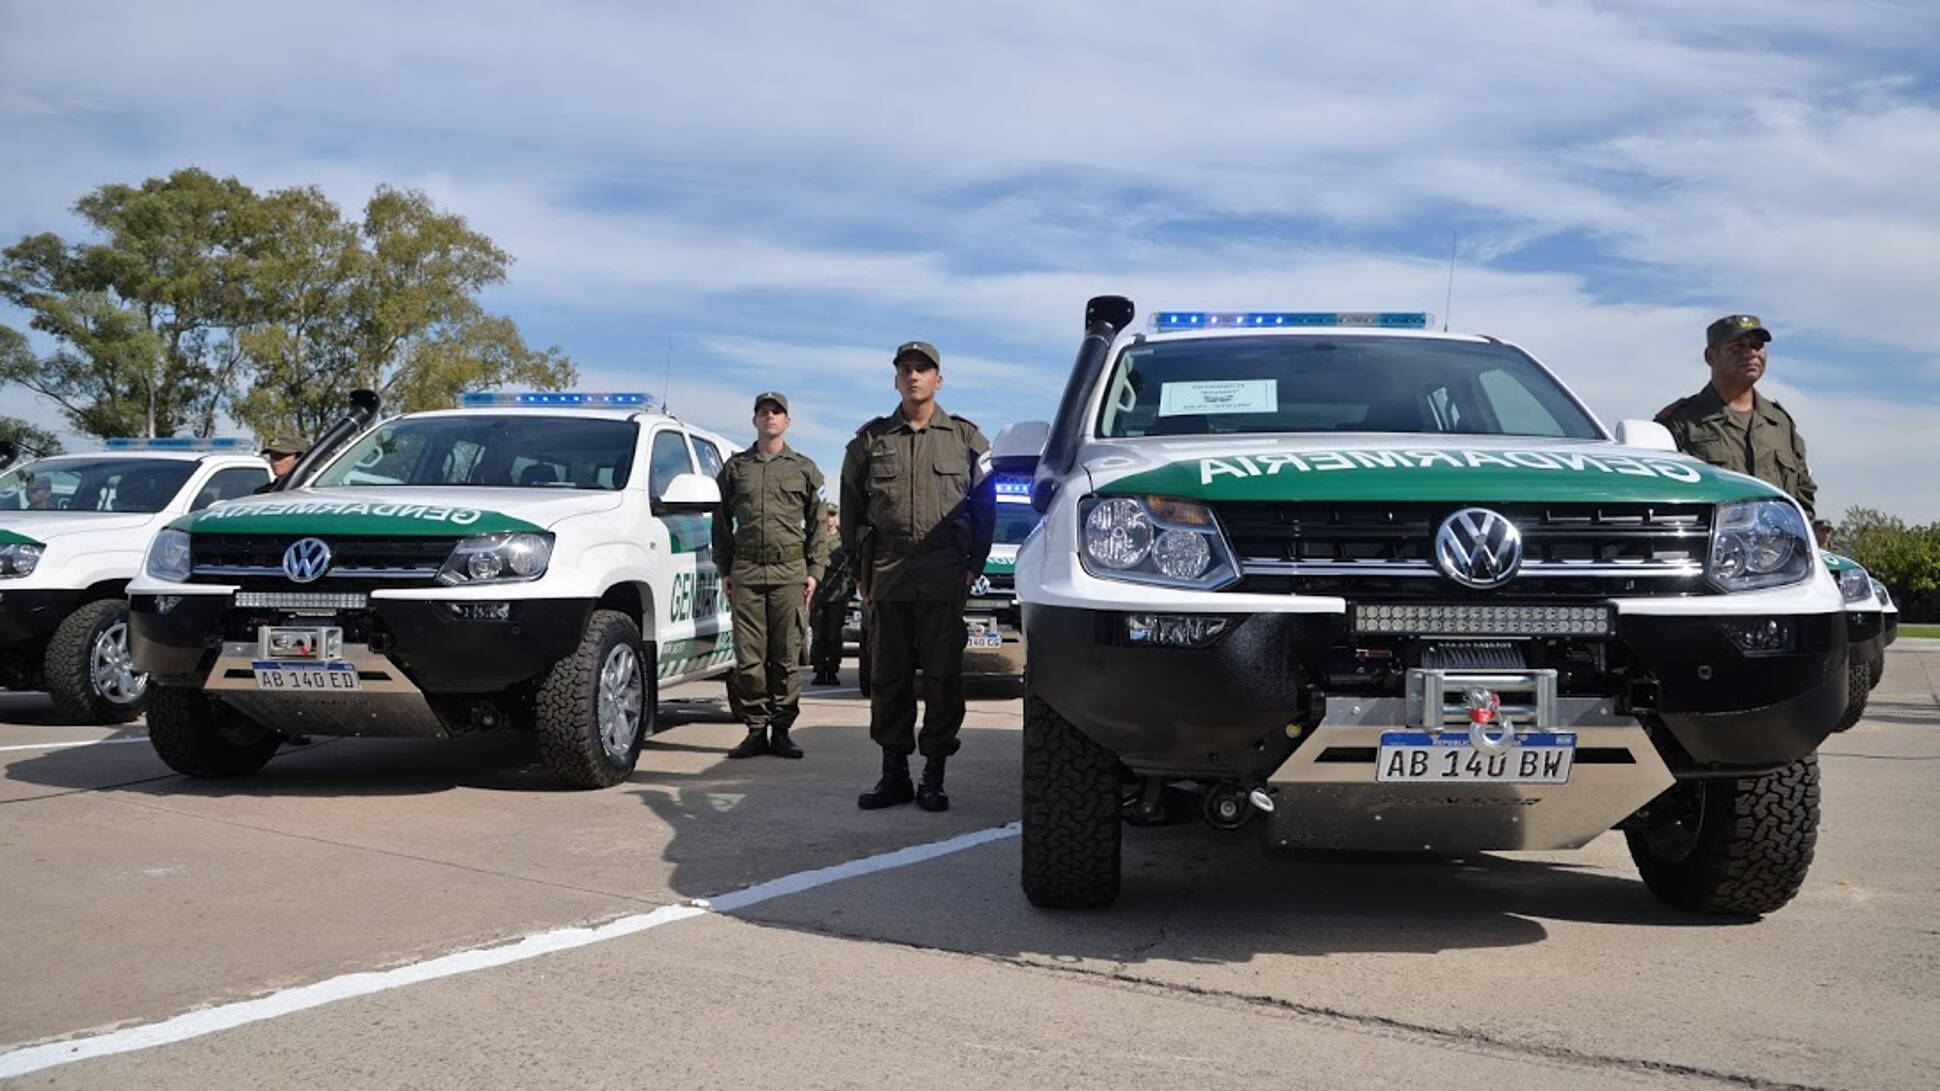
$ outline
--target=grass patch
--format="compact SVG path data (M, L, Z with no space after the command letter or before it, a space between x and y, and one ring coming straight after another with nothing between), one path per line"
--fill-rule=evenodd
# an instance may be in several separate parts
M1940 624L1903 624L1900 628L1900 635L1904 637L1927 638L1940 638Z

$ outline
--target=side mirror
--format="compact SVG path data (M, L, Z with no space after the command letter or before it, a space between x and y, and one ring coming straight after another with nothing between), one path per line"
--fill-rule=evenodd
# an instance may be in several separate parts
M1653 420L1637 419L1626 419L1618 422L1615 432L1616 442L1625 446L1676 453L1677 447L1674 438L1667 428Z
M698 473L683 473L674 477L652 505L653 513L710 511L720 505L721 499L718 485L714 479Z

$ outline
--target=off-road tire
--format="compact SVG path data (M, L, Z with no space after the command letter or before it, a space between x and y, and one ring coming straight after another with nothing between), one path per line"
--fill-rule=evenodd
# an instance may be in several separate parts
M129 703L117 703L95 687L91 660L97 639L115 624L127 624L128 611L125 599L103 599L83 604L57 626L45 650L43 673L45 687L60 717L69 722L104 725L130 722L141 715L147 695Z
M1799 891L1813 858L1820 812L1819 771L1815 755L1810 755L1762 776L1689 781L1679 785L1651 804L1652 809L1697 802L1702 812L1687 851L1667 853L1651 839L1652 816L1625 832L1629 848L1645 884L1658 897L1676 907L1697 913L1747 915L1770 913L1786 905ZM1696 793L1674 798L1672 793Z
M1089 908L1110 905L1119 894L1121 871L1120 773L1116 756L1081 732L1035 694L1027 674L1024 686L1022 790L1021 882L1027 899L1041 908Z
M534 725L544 765L570 787L587 789L610 787L626 779L633 771L644 738L652 732L657 709L657 670L654 644L643 644L638 627L626 614L611 610L595 610L589 619L576 652L555 664L547 673L534 698ZM623 761L616 760L602 745L598 709L600 672L611 650L624 642L637 650L643 685L641 720Z
M162 685L151 682L146 699L149 740L160 758L174 771L192 777L213 779L246 776L259 770L276 752L284 736L259 725L240 712L211 699L200 689Z
M1848 701L1833 729L1836 733L1846 731L1858 723L1862 717L1868 702L1873 672L1871 663L1851 661L1848 665Z
M1877 688L1883 678L1884 662L1884 656L1873 662L1870 667L1867 686L1868 690Z

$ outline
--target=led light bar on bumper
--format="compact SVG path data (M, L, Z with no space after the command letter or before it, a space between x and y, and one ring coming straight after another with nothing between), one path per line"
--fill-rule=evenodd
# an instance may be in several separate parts
M1196 501L1149 496L1086 499L1080 507L1081 562L1090 574L1103 578L1201 590L1212 590L1238 578L1237 568L1230 549L1209 507Z
M1357 604L1352 607L1352 625L1357 632L1404 635L1569 636L1606 637L1613 632L1612 609L1603 605L1388 604L1374 605Z
M368 595L363 592L280 592L238 591L234 597L234 606L241 608L308 610L348 610L363 609L368 606Z

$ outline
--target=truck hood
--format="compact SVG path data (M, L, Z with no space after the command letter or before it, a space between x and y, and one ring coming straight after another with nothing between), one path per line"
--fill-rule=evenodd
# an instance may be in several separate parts
M127 531L157 523L168 517L163 513L131 513L68 511L14 511L0 513L0 544L16 544L28 541L46 543L61 538L94 533Z
M1099 494L1149 494L1218 501L1357 501L1714 503L1783 493L1755 478L1720 470L1681 454L1622 446L1610 441L1553 440L1536 437L1323 434L1319 435L1139 439L1087 445L1082 460Z
M218 504L202 512L176 520L171 526L196 532L256 534L405 535L431 537L455 537L498 532L543 530L568 517L614 510L624 501L621 493L527 488L346 487L323 489L308 488L244 498Z
M1019 546L1015 544L995 543L992 547L983 570L985 574L1009 574L1015 571Z

